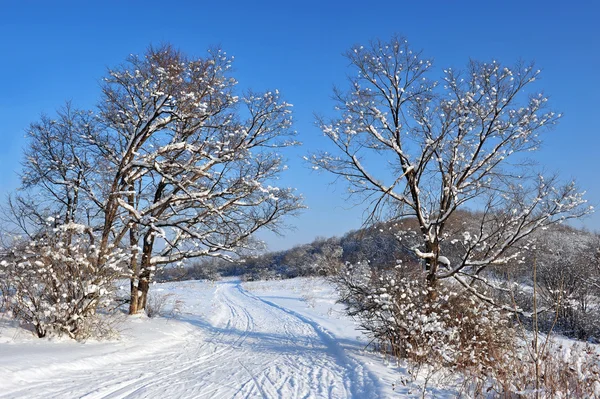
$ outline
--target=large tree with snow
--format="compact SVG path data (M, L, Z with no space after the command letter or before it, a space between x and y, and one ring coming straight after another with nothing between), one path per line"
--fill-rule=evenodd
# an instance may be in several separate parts
M128 254L128 275L131 280L130 312L135 313L145 308L150 283L157 267L203 256L229 258L239 252L259 248L260 242L252 238L259 229L280 230L283 217L302 208L301 200L291 189L278 186L277 179L285 167L279 149L294 145L290 104L282 101L278 91L236 93L236 81L230 75L232 59L220 50L210 51L205 58L191 58L167 45L150 49L142 57L132 56L122 65L109 70L103 82L101 102L97 113L78 110L68 104L53 116L44 116L27 130L30 140L25 152L22 192L11 199L6 213L11 221L32 238L46 228L50 216L54 226L76 224L90 232L90 243L96 252L94 270L100 270L123 248ZM69 246L70 233L61 236Z
M441 80L432 79L433 70L431 61L412 49L404 38L394 37L388 41L374 41L368 47L356 46L346 53L352 69L347 90L335 89L337 117L331 119L319 118L318 122L323 132L337 148L334 153L320 152L313 155L311 161L315 169L323 169L347 181L351 195L369 203L369 221L384 216L417 218L420 231L420 244L413 247L415 254L423 260L430 285L434 287L439 279L452 277L468 288L488 266L505 264L518 255L517 247L534 231L549 225L586 214L589 210L573 182L559 186L556 178L533 173L526 163L525 154L538 148L541 134L556 123L561 115L548 110L547 97L529 89L540 73L532 64L518 63L513 66L505 66L496 61L485 62L471 61L463 70L445 69ZM442 251L446 224L456 210L467 206L478 209L480 217L476 229L464 232L463 239L454 241L460 256L450 256Z
M278 91L235 95L236 81L229 74L231 59L221 50L210 51L206 58L190 58L169 46L149 49L143 57L131 56L124 65L110 70L104 81L100 117L105 129L92 132L87 139L105 159L106 185L103 202L104 219L100 243L100 253L108 255L113 247L125 245L130 249L131 297L130 314L144 309L153 273L157 266L202 256L227 257L240 250L256 248L252 235L261 228L278 229L282 217L301 208L300 200L291 189L277 187L276 180L284 167L278 149L296 144L292 139L290 104L281 100Z

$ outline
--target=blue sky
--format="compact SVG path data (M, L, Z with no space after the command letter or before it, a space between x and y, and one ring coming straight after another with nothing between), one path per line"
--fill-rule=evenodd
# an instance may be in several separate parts
M263 235L272 250L310 241L317 236L339 235L361 226L363 209L346 200L344 186L331 185L331 177L311 171L302 161L301 156L329 145L314 124L314 112L326 114L332 110L331 87L344 84L348 62L340 55L354 44L377 38L387 39L394 33L405 35L415 49L422 49L438 68L464 66L470 58L485 60L496 59L509 64L519 59L534 60L544 73L537 87L550 95L553 108L566 114L558 127L546 135L543 148L535 157L547 172L559 172L564 179L576 178L591 204L600 206L600 96L600 31L598 20L600 4L588 1L431 1L427 2L385 1L374 2L342 1L237 1L215 2L191 1L23 1L3 2L0 18L0 143L0 197L4 197L18 186L18 176L25 129L43 113L51 113L68 99L81 108L93 108L99 93L98 83L108 67L122 63L130 53L142 53L148 45L169 42L189 54L202 56L210 46L219 46L235 57L235 75L241 87L259 90L277 88L294 107L296 128L304 145L287 153L290 169L281 182L296 187L309 207L301 216L288 220L296 228L282 237ZM600 230L600 212L578 224L592 230Z

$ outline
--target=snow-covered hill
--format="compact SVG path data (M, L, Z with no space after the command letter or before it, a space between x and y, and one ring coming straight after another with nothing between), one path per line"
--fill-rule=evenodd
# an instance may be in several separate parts
M332 288L322 279L295 279L282 281L242 283L236 280L225 280L220 282L192 281L157 285L153 289L156 295L165 295L171 303L179 301L180 310L176 318L129 317L122 325L121 338L115 341L77 343L69 340L39 340L4 322L0 328L0 398L314 398L364 398L421 397L418 383L410 382L402 368L384 366L380 356L362 351L367 342L355 327L355 323L344 315ZM453 396L451 391L435 390L429 392L436 397Z

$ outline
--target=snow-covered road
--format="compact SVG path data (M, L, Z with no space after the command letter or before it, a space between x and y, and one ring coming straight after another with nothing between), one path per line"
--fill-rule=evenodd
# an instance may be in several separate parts
M154 320L143 318L129 320L130 329L123 332L124 338L116 343L97 342L78 344L70 342L42 343L33 340L25 342L0 342L0 398L208 398L382 398L380 382L357 357L348 352L333 333L316 320L282 305L286 301L245 290L238 281L229 280L212 284L197 282L183 283L162 289L182 296L182 310L177 320Z

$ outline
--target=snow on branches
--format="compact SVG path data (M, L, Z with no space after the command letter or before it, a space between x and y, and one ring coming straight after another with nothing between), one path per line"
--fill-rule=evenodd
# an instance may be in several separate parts
M533 65L521 63L509 67L494 61L486 63L473 61L463 70L446 69L441 80L432 80L432 61L412 50L404 38L393 37L389 42L375 41L369 47L355 46L346 55L355 73L350 75L347 91L335 89L337 118L318 120L323 132L338 149L334 154L324 152L313 154L310 161L315 169L325 170L347 181L351 194L370 204L369 222L386 213L395 218L415 217L423 239L414 252L426 265L430 283L441 278L478 275L487 265L505 263L515 256L510 249L538 228L587 214L591 211L573 182L561 185L556 177L532 176L525 160L525 154L536 149L541 142L540 135L557 122L562 115L548 109L548 98L542 93L533 93L528 89L541 73ZM439 250L446 223L455 211L467 205L482 211L481 223L460 258L452 262Z
M145 307L149 285L157 268L170 263L179 263L191 258L209 256L230 259L238 252L255 249L262 244L252 238L259 229L280 230L283 217L302 208L301 199L291 188L277 186L277 179L285 167L281 150L297 144L292 126L291 105L283 100L278 91L236 93L236 81L230 74L232 58L219 49L209 51L205 57L189 57L168 45L150 49L142 56L131 55L124 64L109 70L102 82L102 93L97 112L79 111L67 104L54 118L43 116L40 122L32 124L29 131L30 145L26 152L23 180L24 194L11 199L9 213L19 229L34 237L46 216L53 215L56 224L82 223L91 227L97 237L95 263L96 268L108 263L117 247L128 252L127 274L131 280L130 312L134 314Z
M261 228L277 229L279 220L284 216L301 208L300 198L291 189L274 186L274 182L285 167L278 149L294 145L290 104L282 100L278 91L259 93L248 92L241 96L235 94L236 81L228 75L232 60L219 50L211 51L206 58L191 59L168 45L157 49L150 48L144 57L132 56L125 65L111 70L105 80L100 118L105 124L104 135L90 139L107 157L111 183L105 203L105 219L100 247L105 249L110 242L119 243L128 239L132 259L130 267L132 276L131 313L144 308L148 286L156 266L201 256L227 257L240 249L253 248L252 235Z
M116 279L123 276L128 254L113 248L103 263L98 262L99 250L94 243L94 235L89 227L73 223L69 223L52 228L50 226L31 240L15 243L0 263L1 290L7 297L6 308L24 324L31 326L40 338L50 334L66 334L73 338L84 338L93 333L85 327L95 315L97 309L107 306L111 301Z

